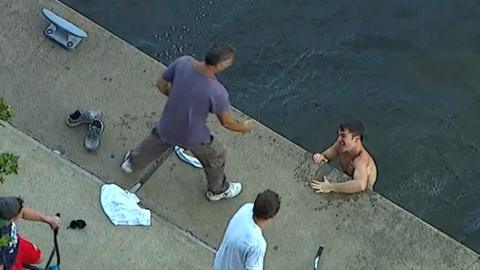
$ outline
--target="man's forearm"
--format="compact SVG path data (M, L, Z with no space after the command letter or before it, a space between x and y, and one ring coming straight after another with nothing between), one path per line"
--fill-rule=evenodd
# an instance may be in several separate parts
M32 221L43 222L48 224L48 216L42 214L31 208L28 208L26 207L22 209L22 213L21 218Z
M330 161L334 160L336 157L336 149L335 151L336 144L333 145L326 149L322 152L321 153L324 157Z
M218 119L222 126L232 131L246 133L251 132L252 120L248 120L241 122L240 122L234 118L230 111L227 111L220 114L217 114Z
M341 183L330 183L332 192L343 193L356 193L364 191L366 189L366 185L363 185L360 181L356 180L352 180Z
M334 158L334 157L328 150L330 149L328 149L326 150L322 152L321 151L321 155L323 155L328 161L332 161Z
M243 122L239 122L239 121L234 119L233 121L226 123L223 126L228 129L232 131L239 132L244 132L245 127L244 126Z

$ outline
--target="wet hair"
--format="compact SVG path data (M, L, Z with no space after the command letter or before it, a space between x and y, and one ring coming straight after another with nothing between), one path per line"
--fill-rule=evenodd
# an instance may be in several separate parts
M209 45L206 52L204 60L207 65L214 66L234 56L235 52L235 49L229 45L221 43L214 43L210 45Z
M359 121L348 121L350 122L345 122L340 124L339 129L340 131L344 131L348 130L353 136L359 136L362 141L363 141L364 133L364 128L363 124Z
M279 211L280 207L280 199L277 193L273 191L268 189L268 190L258 194L256 199L254 203L253 213L255 218L266 219L270 219L274 217Z

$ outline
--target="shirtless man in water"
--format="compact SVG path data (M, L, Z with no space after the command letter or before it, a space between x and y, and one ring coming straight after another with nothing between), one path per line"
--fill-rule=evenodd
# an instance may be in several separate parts
M317 153L313 155L313 161L318 164L327 163L338 158L343 172L353 179L342 183L331 183L324 175L324 181L312 180L311 186L318 193L328 193L332 192L345 193L355 193L364 191L368 188L373 190L374 185L377 177L377 170L375 162L372 157L364 147L362 143L363 139L364 128L362 123L357 121L354 121L341 124L338 130L338 137L334 144L326 150L321 153Z

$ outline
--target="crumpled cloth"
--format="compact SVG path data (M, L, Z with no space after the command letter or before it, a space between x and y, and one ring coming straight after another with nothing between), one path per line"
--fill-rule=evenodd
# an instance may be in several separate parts
M100 202L103 210L110 220L115 225L129 225L133 226L137 225L150 226L151 222L151 214L150 210L141 208L138 204L140 200L135 194L121 188L114 184L104 184L101 188Z

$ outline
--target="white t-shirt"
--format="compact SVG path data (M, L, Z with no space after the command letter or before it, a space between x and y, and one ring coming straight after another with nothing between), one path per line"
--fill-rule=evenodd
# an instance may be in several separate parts
M242 206L234 215L231 219L224 235L223 239L214 259L213 270L263 270L263 263L267 245L260 228L254 221L253 216L253 203L249 203Z

